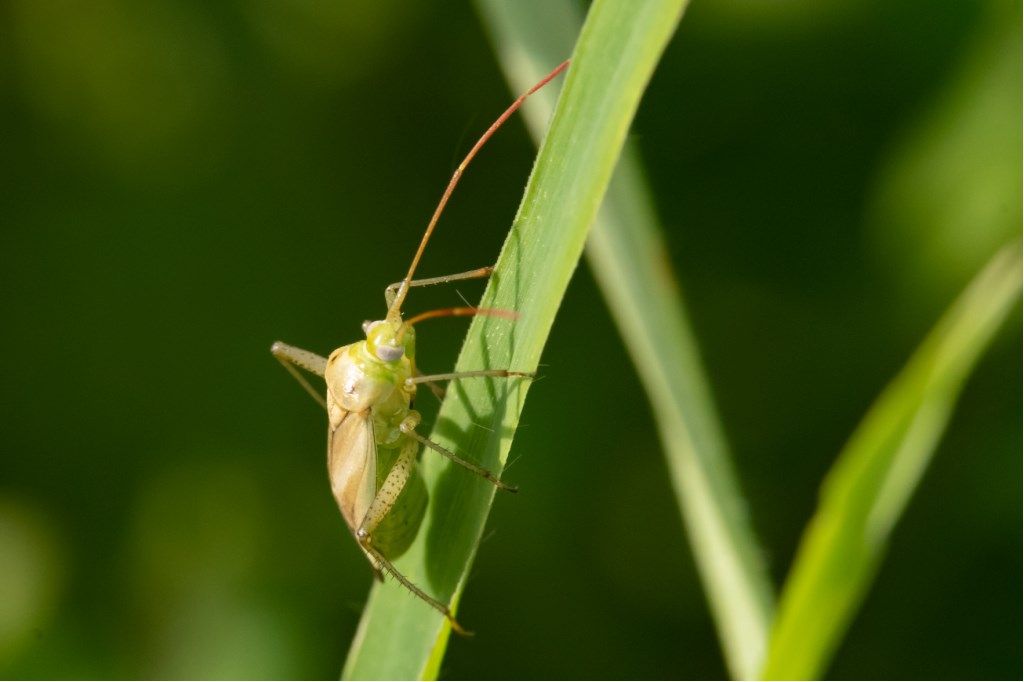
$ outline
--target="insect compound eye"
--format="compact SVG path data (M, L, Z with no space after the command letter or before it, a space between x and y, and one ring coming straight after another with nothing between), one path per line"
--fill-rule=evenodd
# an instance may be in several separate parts
M391 362L399 360L403 356L404 350L401 346L383 344L376 347L376 354L379 359L386 362Z

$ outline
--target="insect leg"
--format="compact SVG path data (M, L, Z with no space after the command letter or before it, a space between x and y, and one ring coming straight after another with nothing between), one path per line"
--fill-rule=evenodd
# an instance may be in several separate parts
M298 367L323 377L326 365L326 359L314 353L277 341L271 346L271 352L288 372L294 377L308 394L319 404L326 409L326 402L321 393L315 390L309 382L295 369Z
M445 396L446 390L436 382L476 377L523 377L532 379L536 377L536 373L508 370L481 370L477 371L425 375L418 372L411 378L406 380L406 387L410 389L417 384L426 384L434 395L441 401Z
M487 266L473 270L457 274L414 280L410 280L408 287L414 287L427 286L470 279L485 278L489 276L493 270L493 266ZM398 290L402 285L402 282L396 282L391 284L386 288L385 293L386 302L389 308L392 304L397 294Z
M373 533L391 510L406 484L416 463L417 447L406 447L399 456L369 507L355 535L362 549L384 570L415 595L447 618L455 632L462 635L471 635L455 619L448 606L427 594L398 571L394 566L373 544Z
M415 430L415 425L402 422L402 431L428 448L446 457L455 463L487 480L501 490L514 493L519 491L517 487L504 483L488 470L474 463L468 461L460 457L453 452L419 434Z
M420 383L425 383L439 381L447 381L467 378L484 377L523 377L532 379L536 377L536 373L499 369L491 370L480 370L429 375L419 375L406 379L406 385L411 386Z
M446 393L445 388L437 383L432 379L432 375L424 375L417 369L414 370L414 375L420 379L411 383L407 383L407 388L411 388L411 386L417 383L425 383L435 397L441 402L444 398Z
M383 569L417 597L426 603L445 617L451 626L453 631L462 636L472 636L473 632L465 629L455 618L448 606L428 595L397 570L392 563L385 558L373 547L363 544L364 549L378 561Z

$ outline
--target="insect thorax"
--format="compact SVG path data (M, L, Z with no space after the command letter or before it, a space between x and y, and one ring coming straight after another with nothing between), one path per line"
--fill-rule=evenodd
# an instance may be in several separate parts
M399 437L399 425L408 414L415 389L406 387L406 380L413 375L413 366L409 358L403 356L397 361L385 362L378 359L369 349L366 341L360 341L335 350L328 360L325 372L327 387L327 399L329 411L342 410L346 412L361 413L369 409L374 420L375 440L381 444L395 442Z

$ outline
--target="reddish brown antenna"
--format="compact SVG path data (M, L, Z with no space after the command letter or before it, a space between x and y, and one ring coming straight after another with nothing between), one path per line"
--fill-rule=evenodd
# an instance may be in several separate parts
M518 312L502 309L467 307L454 307L432 310L417 314L402 324L397 338L400 342L406 330L424 320L447 317L482 316L496 317L513 320L518 319Z
M433 214L405 277L402 282L390 307L387 316L389 320L397 320L400 316L401 306L408 292L409 284L423 254L426 246L447 203L464 170L480 149L497 130L522 104L529 96L541 88L567 68L570 62L566 60L526 92L515 100L487 130L475 144L453 174Z

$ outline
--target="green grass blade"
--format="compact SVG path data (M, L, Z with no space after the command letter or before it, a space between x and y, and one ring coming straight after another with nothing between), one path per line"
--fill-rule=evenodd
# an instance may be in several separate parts
M484 296L482 305L519 311L516 323L494 318L475 318L456 366L460 371L485 367L536 368L559 305L599 207L643 91L681 15L684 0L648 0L639 4L600 0L592 4L573 56L574 61L516 218ZM482 532L495 490L475 477L426 457L424 470L433 498L419 538L397 565L408 577L442 599L458 598ZM373 589L343 672L344 677L371 679L435 678L448 636L448 624L437 614L389 581ZM506 459L529 382L482 380L455 385L443 404L431 439L475 458L490 469L499 470Z
M969 372L1010 309L1020 289L1022 272L1019 244L1000 251L945 314L901 372L876 401L844 449L824 483L819 507L806 530L784 590L763 676L769 679L800 679L820 677L879 566L892 530L929 461Z
M587 257L653 405L673 484L729 668L735 678L752 678L761 670L772 614L772 587L750 524L724 439L706 383L696 345L638 160L627 143L587 245ZM568 0L476 0L514 90L521 90L537 80L571 45L580 21L573 2ZM540 92L525 110L534 136L539 140L555 103L554 94Z

